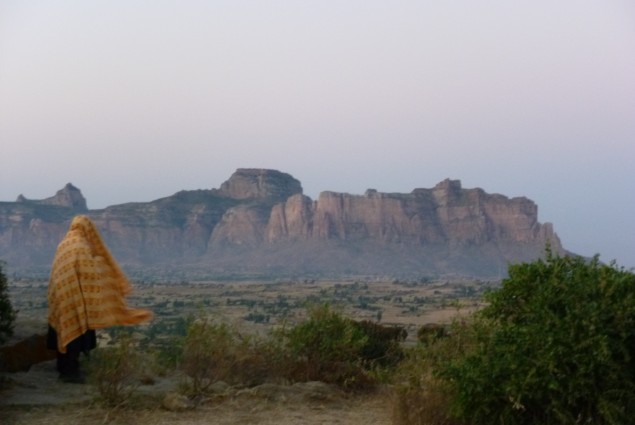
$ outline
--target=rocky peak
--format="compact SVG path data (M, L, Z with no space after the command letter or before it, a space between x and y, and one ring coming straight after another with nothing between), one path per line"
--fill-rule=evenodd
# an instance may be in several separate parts
M262 169L254 169L240 168L226 181L221 186L219 190L220 194L238 200L268 200L276 202L284 201L291 196L302 193L302 187L300 182L290 175L276 170Z
M55 196L40 200L30 200L20 194L16 200L17 203L31 203L45 205L51 205L65 207L78 211L88 211L86 200L79 189L71 183L67 183L65 187L56 192Z
M462 189L461 182L460 180L446 179L436 185L432 190L434 196L437 202L442 206L446 205L460 197Z

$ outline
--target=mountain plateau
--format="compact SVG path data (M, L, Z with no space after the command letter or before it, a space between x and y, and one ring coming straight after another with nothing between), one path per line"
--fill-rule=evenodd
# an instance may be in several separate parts
M16 273L47 272L57 245L64 235L74 214L86 214L96 223L113 254L127 270L141 272L145 275L171 273L187 277L252 276L333 276L356 275L422 276L455 274L476 277L501 277L510 263L532 260L542 256L547 245L556 253L566 252L550 223L538 223L538 205L524 197L509 198L499 194L489 194L479 188L463 189L459 180L446 179L430 189L418 188L409 193L384 193L369 189L362 195L324 191L314 200L304 195L300 182L290 175L276 170L258 169L238 169L219 189L185 190L151 202L120 204L97 210L89 210L81 191L70 183L49 199L31 200L20 195L15 202L0 202L0 258Z

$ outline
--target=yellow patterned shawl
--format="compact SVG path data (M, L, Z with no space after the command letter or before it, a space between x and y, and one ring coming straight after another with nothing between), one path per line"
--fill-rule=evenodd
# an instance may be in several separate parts
M124 297L132 291L131 285L104 243L94 223L87 216L81 215L74 218L68 232L57 248L52 267L48 291L49 314L48 321L57 333L58 351L65 353L67 344L87 331L118 325L128 325L137 324L152 319L152 313L146 310L129 308Z

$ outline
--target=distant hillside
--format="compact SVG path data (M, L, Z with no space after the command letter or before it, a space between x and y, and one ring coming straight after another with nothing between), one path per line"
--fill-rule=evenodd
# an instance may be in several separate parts
M241 276L376 275L412 276L457 274L478 277L498 277L505 273L508 263L535 259L541 256L547 243L557 252L565 252L550 223L538 223L536 203L524 197L509 198L498 194L489 194L480 189L463 189L459 180L446 180L429 189L415 189L409 193L383 193L369 189L363 196L323 191L315 201L303 195L300 182L288 174L273 170L257 169L239 169L217 189L184 191L150 202L115 205L99 210L87 210L81 191L69 183L53 197L42 200L29 200L20 195L16 202L0 202L0 258L8 263L8 269L25 273L36 270L46 274L57 245L67 230L72 217L79 213L87 214L95 221L116 258L128 269L141 271L145 274L175 272L187 277Z

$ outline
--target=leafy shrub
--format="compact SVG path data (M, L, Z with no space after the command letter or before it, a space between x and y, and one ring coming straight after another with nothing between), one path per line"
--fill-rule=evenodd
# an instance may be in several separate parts
M360 389L372 386L375 380L368 371L375 366L395 365L403 355L399 346L406 334L402 328L393 328L371 323L355 322L323 305L309 309L308 319L290 328L284 327L273 331L265 337L246 335L225 323L204 319L193 320L188 327L187 335L181 340L182 351L178 356L178 365L188 378L184 390L193 395L207 392L215 381L223 381L232 385L252 386L271 381L308 381L317 380L338 385L347 389Z
M233 341L227 326L223 324L214 324L202 319L199 319L191 323L184 341L181 368L186 375L191 379L191 392L195 394L204 393L215 381L225 379L231 366L230 348Z
M193 320L189 327L183 343L183 352L181 357L180 368L189 378L189 383L185 391L194 395L206 393L214 382L223 381L229 384L251 386L265 382L269 376L270 365L267 355L269 351L261 340L253 336L247 336L225 323L220 323L205 319Z
M17 312L13 308L9 298L8 289L8 282L3 269L4 263L0 261L0 345L6 342L13 334L14 324Z
M370 369L377 367L387 368L396 366L403 359L403 350L400 344L407 338L407 332L402 326L393 326L383 325L367 320L357 321L351 323L356 327L365 335L366 339L360 350L359 354L365 368Z
M364 371L361 356L361 351L369 339L364 332L350 320L335 312L327 305L321 305L310 309L308 318L288 331L288 346L296 366L290 369L291 379L305 381L315 380L336 384L346 389L361 388L369 385L369 375Z
M138 350L134 341L129 333L120 332L117 336L118 340L116 346L98 348L91 355L88 366L89 380L97 389L104 402L111 406L121 405L128 401L140 384L140 380L143 374L144 356Z
M448 336L448 330L445 325L440 324L436 323L428 323L423 325L418 329L417 334L417 341L423 344L428 344L434 342L438 339Z
M548 251L546 260L511 266L501 288L487 295L488 306L478 313L474 327L476 340L473 349L440 368L441 376L451 385L454 396L452 408L456 416L474 424L628 424L635 424L635 275L613 265L602 265L597 257L588 262L582 258L554 257Z

